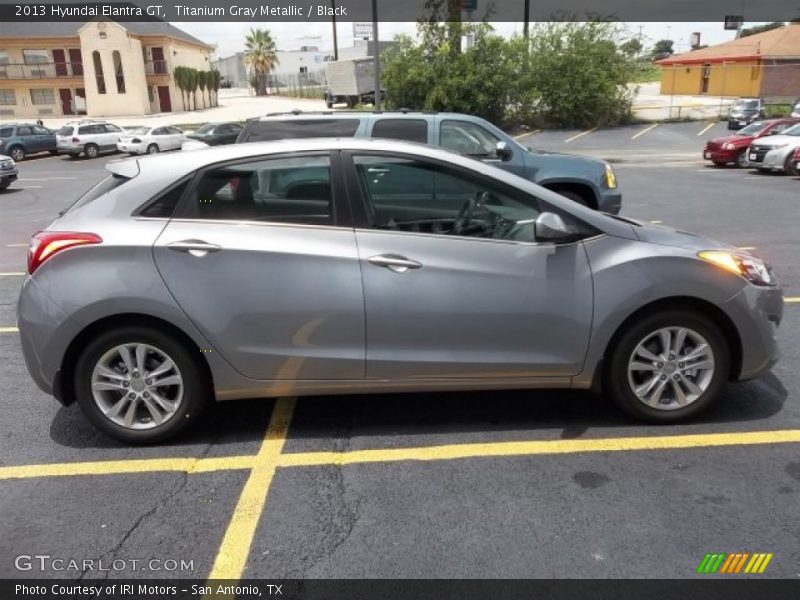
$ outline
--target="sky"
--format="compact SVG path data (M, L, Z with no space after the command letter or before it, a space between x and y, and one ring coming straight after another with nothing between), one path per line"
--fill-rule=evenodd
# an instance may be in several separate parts
M303 46L316 46L321 50L333 49L332 26L329 22L306 22L292 23L264 23L240 22L226 22L222 29L219 23L203 23L199 22L173 23L178 27L206 42L217 46L216 57L226 57L243 50L244 37L252 26L270 29L280 51L296 50ZM675 49L678 53L690 50L690 37L693 32L701 32L701 43L712 45L735 39L735 31L724 31L722 22L691 22L661 23L626 23L631 36L638 36L640 31L645 48L649 48L656 40L671 39L675 42ZM416 28L415 23L385 22L379 24L379 40L390 40L398 33L414 34ZM337 26L339 48L353 46L352 22L339 22ZM522 32L522 23L500 22L491 24L502 36ZM746 23L745 26L752 26L760 23Z

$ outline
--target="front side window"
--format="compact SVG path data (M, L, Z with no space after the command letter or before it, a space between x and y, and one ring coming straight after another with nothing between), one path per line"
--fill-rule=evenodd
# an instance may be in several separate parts
M538 200L521 192L508 192L500 186L440 165L419 160L396 157L363 155L354 157L354 163L366 198L373 229L534 242L533 224L540 212Z
M328 156L308 156L304 157L278 158L242 163L216 168L205 172L190 194L186 207L182 212L184 218L223 220L241 220L299 224L326 225L333 223L330 160Z
M359 125L359 119L292 119L283 121L277 120L258 121L252 125L244 141L249 142L282 140L283 139L302 139L322 137L351 137L355 135Z
M428 139L428 123L423 119L391 119L387 118L377 120L373 126L371 137L376 138L381 138L423 143L427 143Z
M17 136L21 137L33 135L33 131L31 127L29 126L21 126L17 128Z
M30 89L31 102L35 105L50 105L55 104L55 95L53 89Z
M502 141L482 126L471 122L455 120L446 120L441 123L440 130L440 145L445 148L456 152L460 154L480 158L493 158L497 156L497 143Z

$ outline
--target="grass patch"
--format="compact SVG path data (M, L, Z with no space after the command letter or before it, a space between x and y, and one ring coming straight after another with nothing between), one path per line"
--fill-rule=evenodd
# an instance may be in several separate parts
M661 68L648 62L646 63L641 63L638 67L632 78L631 83L647 83L660 81L661 75Z

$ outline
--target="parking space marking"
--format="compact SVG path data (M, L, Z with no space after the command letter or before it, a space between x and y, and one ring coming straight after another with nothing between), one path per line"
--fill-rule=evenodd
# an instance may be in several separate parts
M524 137L529 136L535 135L539 133L541 133L542 129L534 129L534 130L514 136L513 135L511 139L518 140Z
M17 327L7 326L3 326L5 327L0 327L0 333L18 333L18 330L19 331Z
M78 177L44 177L42 178L20 178L16 181L41 181L62 180L74 180Z
M651 131L660 125L657 123L655 123L640 131L632 136L631 139L636 139Z
M800 303L800 297L784 297L784 302L787 303Z
M26 272L0 272L0 277L9 277L24 276Z
M590 129L577 134L570 137L563 142L567 143L596 131L597 127L594 127Z
M697 136L701 136L702 135L707 131L713 127L716 123L715 122L711 122L699 132L698 131Z
M747 251L751 250L755 250L757 248L754 246L739 246L738 249L743 250L747 250Z
M239 580L245 568L253 538L260 518L266 506L268 492L278 464L288 432L297 398L279 398L274 406L266 434L259 451L256 456L248 479L244 486L218 551L208 579Z
M16 243L12 244L6 244L6 247L27 247L30 245L27 243Z
M640 437L607 438L575 440L530 441L458 444L426 447L359 450L343 452L311 452L282 454L279 458L279 466L288 467L359 464L407 461L429 461L462 459L603 452L697 448L788 443L800 443L800 430L776 430L771 431Z
M228 457L196 458L171 458L133 459L109 461L40 464L0 467L0 480L99 475L137 474L167 472L202 473L222 471L251 469L254 463L254 456L232 456Z
M648 221L652 224L660 224L664 222L660 220L650 220L652 221Z

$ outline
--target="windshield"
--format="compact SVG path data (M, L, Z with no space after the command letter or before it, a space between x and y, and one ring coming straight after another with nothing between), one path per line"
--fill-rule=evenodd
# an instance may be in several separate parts
M781 132L781 135L800 136L800 124L796 125L794 125L794 126Z
M140 127L142 126L127 130L127 133L137 135L145 135L149 133L150 129L151 128L145 127Z
M216 126L215 124L206 124L196 130L196 133L204 134L205 133L209 133L213 132L213 131Z
M758 100L737 100L733 106L734 109L749 110L753 110L758 108Z
M753 136L759 133L763 129L767 126L766 122L759 121L755 121L749 125L737 131L734 135L743 136Z

